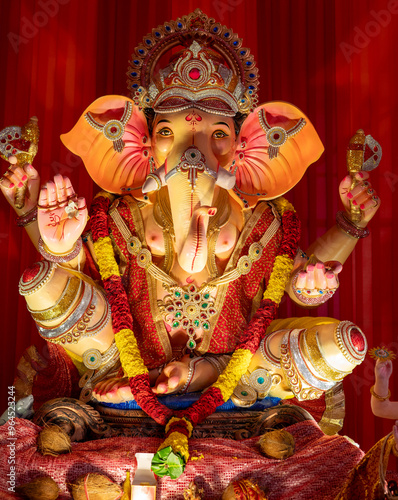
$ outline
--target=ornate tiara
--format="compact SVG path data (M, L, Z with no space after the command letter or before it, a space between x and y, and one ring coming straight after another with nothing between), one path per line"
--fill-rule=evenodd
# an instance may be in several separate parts
M153 108L157 113L175 112L194 106L202 110L233 117L238 111L246 115L257 105L258 73L254 59L249 50L242 47L242 40L230 29L211 19L198 8L193 13L160 26L144 37L143 41L135 50L128 71L128 87L135 103L141 108Z

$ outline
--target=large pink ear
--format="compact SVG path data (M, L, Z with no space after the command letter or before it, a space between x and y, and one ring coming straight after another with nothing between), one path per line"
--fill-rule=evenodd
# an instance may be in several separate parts
M289 103L281 102L270 102L260 106L252 113L248 117L243 124L239 138L235 157L236 181L234 192L245 205L252 207L261 199L270 200L282 195L295 186L302 177L309 165L317 160L324 150L322 143L315 129L307 117L297 108Z
M67 148L75 154L81 157L88 172L96 184L106 191L118 194L124 194L128 192L139 199L143 196L141 188L151 168L152 157L150 145L150 140L145 115L134 104L132 100L126 97L115 95L100 97L89 106L69 133L61 135L61 139Z

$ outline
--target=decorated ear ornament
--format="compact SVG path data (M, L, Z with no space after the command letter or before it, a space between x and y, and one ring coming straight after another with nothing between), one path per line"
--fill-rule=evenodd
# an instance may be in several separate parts
M277 157L279 152L279 148L285 144L288 139L299 133L302 128L307 124L303 117L299 119L294 126L287 130L281 126L272 126L268 123L265 109L260 109L258 113L260 124L262 128L266 134L266 138L269 144L268 149L268 155L270 160Z
M109 140L113 142L114 150L120 153L122 152L125 146L125 143L122 139L125 131L125 127L130 118L132 114L132 102L126 101L123 114L120 120L111 119L104 124L102 124L95 120L91 113L89 112L84 115L86 120L93 128L97 130L102 131L103 135Z
M376 347L369 350L369 356L376 360L378 359L382 361L394 360L396 357L395 352L394 354L391 350L390 352L386 347L382 346L383 347Z

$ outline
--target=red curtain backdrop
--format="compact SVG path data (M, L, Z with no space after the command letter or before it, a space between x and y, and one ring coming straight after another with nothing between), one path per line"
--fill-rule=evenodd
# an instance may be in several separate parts
M340 208L338 184L346 174L345 151L349 139L359 127L380 142L383 148L383 158L380 168L372 174L372 182L382 200L381 208L371 224L371 236L360 242L342 272L340 289L328 304L310 312L295 307L286 299L281 308L281 315L328 315L357 322L366 334L370 347L382 344L398 349L396 338L397 267L394 250L398 243L395 227L398 209L394 202L398 194L398 176L395 128L398 33L398 2L394 0L281 1L261 0L151 0L87 1L69 0L2 0L0 4L0 57L2 72L0 83L0 128L11 125L24 125L32 115L38 117L41 131L40 146L35 164L44 182L59 172L70 177L77 192L91 200L96 189L79 159L69 153L59 140L59 135L70 130L84 109L98 97L108 94L126 94L127 62L135 46L153 27L190 12L198 7L239 34L255 56L260 72L260 101L283 100L295 104L311 118L327 150L318 162L311 166L300 183L288 194L303 222L302 248L304 248L334 223L336 213ZM12 384L15 367L24 349L31 344L43 345L17 289L19 278L24 269L39 258L24 231L15 226L15 217L5 200L0 199L1 312L0 363L1 377L0 414L7 406L7 386ZM368 358L344 383L347 403L347 415L343 432L356 440L366 450L390 430L392 424L372 416L369 389L373 383L373 361ZM398 399L397 360L391 386L392 393ZM3 172L8 166L1 159Z

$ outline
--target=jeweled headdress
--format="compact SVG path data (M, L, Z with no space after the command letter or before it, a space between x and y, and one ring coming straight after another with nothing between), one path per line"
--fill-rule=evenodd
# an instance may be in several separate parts
M128 87L136 104L142 108L152 108L158 113L177 112L194 106L199 109L232 117L238 113L247 114L254 109L257 103L258 77L258 70L249 49L242 47L242 40L231 30L205 15L200 9L196 9L193 13L160 26L144 37L143 42L135 49L128 71Z

